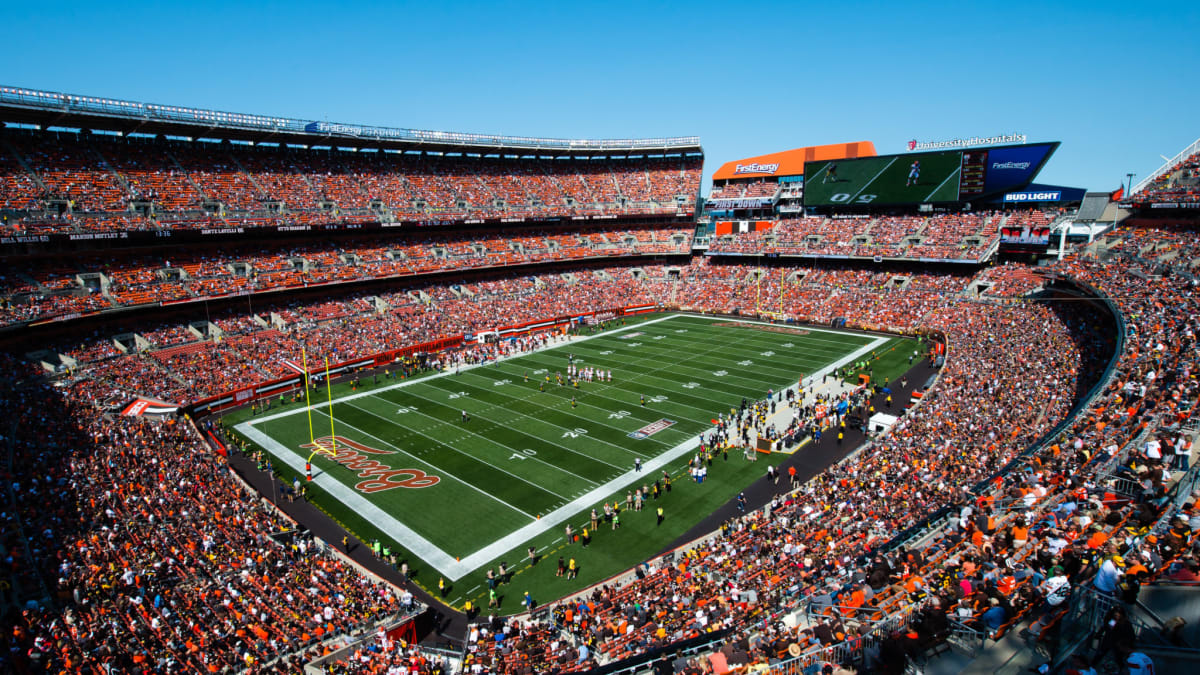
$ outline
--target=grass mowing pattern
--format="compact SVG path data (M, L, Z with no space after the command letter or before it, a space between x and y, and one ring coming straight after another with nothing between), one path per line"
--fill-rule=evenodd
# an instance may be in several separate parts
M347 387L335 387L333 414L337 435L395 454L376 458L396 468L416 467L443 479L437 486L421 489L393 489L367 497L448 555L464 557L632 471L635 457L646 462L709 429L712 416L792 384L801 373L808 375L877 340L874 336L803 329L805 334L736 326L730 321L710 317L674 316L456 374L415 380L397 388L366 386L362 395L346 401ZM689 452L667 466L674 479L673 490L638 514L622 510L620 531L603 524L586 551L577 543L567 549L559 526L508 550L498 550L493 560L455 583L445 598L457 606L464 599L487 600L481 572L503 559L537 599L550 599L620 571L653 554L765 472L766 462L746 462L739 455L717 460L705 485L695 485L683 475ZM313 483L309 497L360 538L391 540L427 589L436 589L438 571L420 563L410 550ZM310 440L303 406L290 406L296 414L270 419L238 413L229 421L247 419L282 446L296 450ZM553 374L567 371L567 353L573 353L579 365L613 370L613 382L558 386ZM361 479L351 471L318 454L315 468L351 486ZM581 572L575 581L553 576L558 555L575 556ZM317 436L329 434L328 407L314 404L312 425ZM640 441L628 435L662 418L675 424ZM531 567L525 564L525 547L533 544L550 561ZM569 520L579 531L598 502L571 507L583 510ZM608 494L604 501L623 503L632 486ZM661 504L667 513L663 525L657 526L654 509ZM658 475L641 474L636 485L650 485ZM893 344L903 344L894 339L876 350L891 355Z

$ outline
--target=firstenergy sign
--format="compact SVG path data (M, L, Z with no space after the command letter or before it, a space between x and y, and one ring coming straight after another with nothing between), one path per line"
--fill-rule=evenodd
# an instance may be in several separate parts
M780 167L779 163L762 164L758 163L751 163L747 164L736 164L734 174L757 174L762 173L774 175Z
M949 149L978 146L982 145L1023 144L1027 142L1027 135L1019 133L1003 134L990 137L978 137L960 138L941 141L921 142L914 139L907 142L907 150L914 151Z

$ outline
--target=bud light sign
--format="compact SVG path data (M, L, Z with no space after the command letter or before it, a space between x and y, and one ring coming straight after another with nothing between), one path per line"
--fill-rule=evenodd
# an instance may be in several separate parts
M1005 194L1003 202L1010 203L1043 202L1054 201L1060 201L1062 197L1061 191L1026 191L1024 192L1014 192Z

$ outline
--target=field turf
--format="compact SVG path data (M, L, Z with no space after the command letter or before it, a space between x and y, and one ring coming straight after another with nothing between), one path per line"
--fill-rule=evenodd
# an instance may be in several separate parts
M502 608L514 612L524 589L545 601L619 572L656 553L785 457L775 454L749 463L737 451L716 460L705 483L695 485L686 474L687 460L696 454L699 434L711 428L711 420L746 400L757 400L831 368L877 355L876 377L902 370L913 341L810 328L798 328L691 315L668 314L627 320L627 325L486 365L405 380L382 380L351 391L345 383L332 388L332 426L328 400L289 405L254 416L242 410L227 418L239 436L269 451L282 482L304 477L305 461L312 455L314 477L308 497L362 540L385 541L416 572L414 580L435 593L439 577L447 584L445 600L456 608L467 600L487 602L483 573L504 559L522 585ZM564 541L566 523L580 533L592 509L619 502L621 529L602 523L588 547ZM625 510L625 496L637 487L651 485L667 471L673 487L639 513ZM578 366L612 369L612 382L583 382L577 387L557 385L556 372L566 376L569 354ZM330 450L330 436L358 454L355 470L311 449L313 438ZM580 575L572 581L553 575L558 556L577 559ZM385 469L395 483L418 477L412 484L371 491ZM528 546L536 547L540 563L530 566L525 555ZM664 507L664 522L658 525L655 510Z

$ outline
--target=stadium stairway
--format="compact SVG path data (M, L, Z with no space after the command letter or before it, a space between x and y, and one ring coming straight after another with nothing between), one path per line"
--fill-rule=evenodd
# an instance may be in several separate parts
M1064 664L1074 652L1088 653L1092 645L1091 639L1073 640L1062 653L1052 653L1049 644L1035 640L1024 631L1013 628L995 643L990 641L973 655L953 648L926 659L915 668L924 675L1015 675L1031 672L1044 663ZM1142 589L1137 605L1133 606L1131 615L1136 619L1135 623L1161 627L1163 617L1200 617L1200 588L1183 588L1176 586L1149 586ZM1159 673L1196 672L1200 663L1200 650L1192 646L1200 643L1200 628L1192 621L1185 626L1180 635L1187 644L1179 647L1168 646L1165 640L1148 638L1141 632L1137 649L1151 657ZM1097 664L1101 672L1115 672L1110 664L1107 671Z
M256 179L253 173L249 172L234 154L226 152L224 156L231 161L233 166L236 166L238 171L245 176L258 192L260 197L264 197L269 196L267 191L263 188L261 183Z
M1100 220L1107 209L1109 201L1109 193L1105 192L1087 192L1085 197L1073 219L1078 222L1094 222Z
M164 149L164 155L181 175L186 179L188 183L201 199L201 201L207 201L209 197L197 182L191 172L187 170L173 153L168 150Z
M38 187L40 191L44 193L49 191L39 175L28 163L21 153L7 140L0 136L0 151L15 159L17 162Z
M1191 586L1174 584L1166 583L1144 586L1139 595L1136 610L1156 625L1160 625L1172 617L1181 617L1189 621L1180 631L1179 636L1190 646L1200 646L1200 624L1195 619L1200 616L1200 586Z
M87 148L99 161L98 165L105 170L112 181L119 185L126 195L132 194L128 181L101 152L99 148L89 144Z
M972 657L951 649L927 661L923 671L927 675L1016 675L1020 673L1028 673L1039 665L1048 661L1037 650L1031 647L1032 641L1021 636L1019 631L1010 631L1000 641L990 644Z

